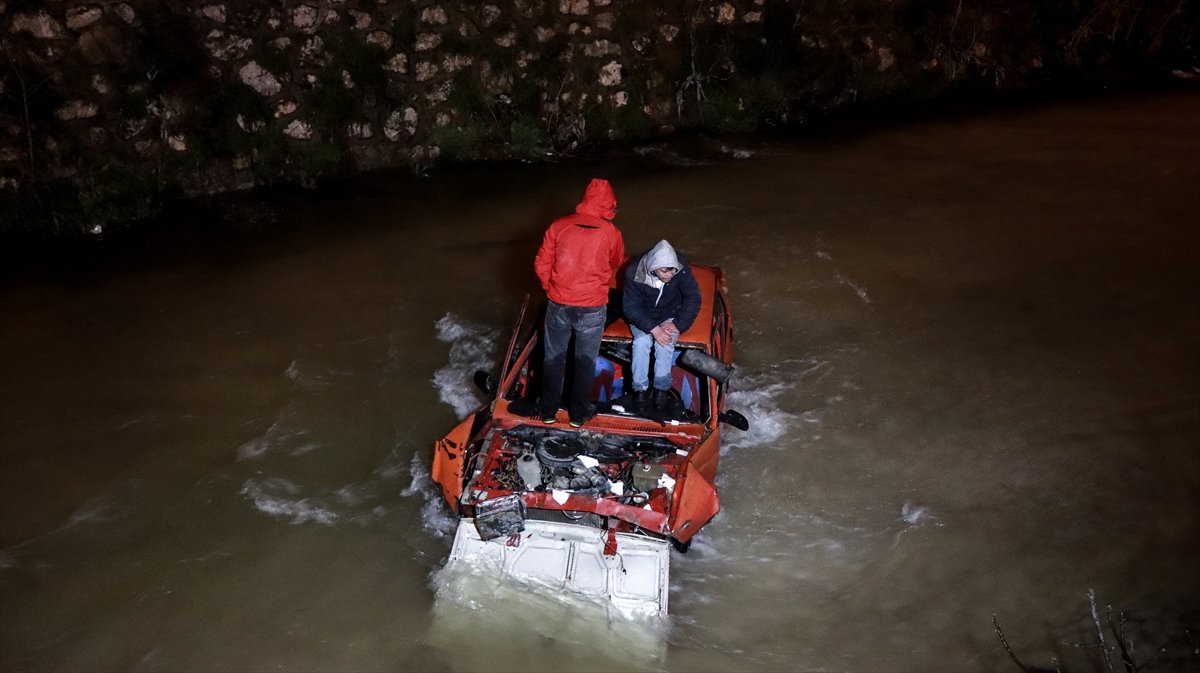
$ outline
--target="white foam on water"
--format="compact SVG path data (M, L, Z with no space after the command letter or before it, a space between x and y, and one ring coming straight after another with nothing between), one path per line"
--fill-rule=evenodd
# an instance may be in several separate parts
M252 500L258 510L273 517L287 519L294 525L298 525L311 522L329 526L335 524L339 518L338 514L322 504L307 497L297 497L301 490L299 486L287 479L276 477L267 477L258 479L248 479L243 485L241 494Z
M251 460L261 458L272 452L285 451L296 456L308 453L319 448L319 444L307 440L308 430L298 428L297 414L292 403L290 401L277 415L275 420L261 436L247 441L237 449L238 460Z
M844 285L852 289L857 296L866 304L870 304L872 301L866 289L854 282L846 278L839 268L835 266L833 272L833 279L840 285ZM836 264L833 259L832 255L823 250L818 250L815 254L820 259L831 264Z
M726 408L739 411L747 418L750 428L743 432L728 426L722 432L722 455L732 450L757 447L780 449L820 438L824 414L830 406L841 401L840 397L826 398L819 408L789 409L786 405L803 395L797 394L826 376L830 369L828 361L817 357L791 358L775 363L765 371L739 369L731 381Z
M932 510L927 506L922 505L918 505L910 501L905 501L901 508L901 520L906 524L912 526L921 525L926 519L936 519L937 517L932 514Z
M779 408L779 396L795 387L795 383L768 379L739 372L736 379L736 390L732 385L727 399L726 408L739 411L748 419L750 428L744 432L726 425L722 433L722 455L732 450L750 447L770 447L779 439L801 424L800 414Z
M91 499L80 508L72 513L68 521L62 528L63 529L82 524L112 520L116 515L114 504L110 498L102 495Z
M437 339L451 345L448 363L435 372L432 381L438 391L441 401L452 407L460 419L465 417L484 402L472 383L473 372L480 369L490 370L495 360L496 332L451 313L448 313L436 322Z
M452 539L457 526L457 517L444 502L440 488L432 482L430 469L425 463L420 453L415 453L411 458L409 471L413 482L400 492L403 497L417 497L422 499L421 520L423 528L437 537L448 540Z
M254 504L256 509L274 518L284 519L293 524L313 523L330 526L346 523L367 526L390 520L393 515L389 506L393 501L397 482L403 477L402 446L397 446L390 451L365 479L339 484L305 484L294 479L276 475L267 476L259 473L245 480L239 493Z

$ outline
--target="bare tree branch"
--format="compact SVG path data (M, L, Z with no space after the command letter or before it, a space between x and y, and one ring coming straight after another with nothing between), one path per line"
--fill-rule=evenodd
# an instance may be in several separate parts
M997 615L993 614L992 619L992 623L1002 645L1012 660L1023 673L1031 673L1031 669L1024 664L1017 656L1008 643L998 621Z

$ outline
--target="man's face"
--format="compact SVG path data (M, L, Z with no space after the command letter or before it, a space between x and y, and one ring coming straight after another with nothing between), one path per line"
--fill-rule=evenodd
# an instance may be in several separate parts
M664 282L668 282L676 274L676 269L669 267L662 267L653 270L653 272L658 278Z

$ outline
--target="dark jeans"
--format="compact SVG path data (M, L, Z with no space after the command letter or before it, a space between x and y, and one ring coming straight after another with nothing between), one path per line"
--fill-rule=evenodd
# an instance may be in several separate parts
M589 416L592 407L590 399L595 372L595 363L606 321L606 306L588 307L567 306L551 301L547 304L544 334L543 386L539 409L543 417L554 416L561 400L564 383L566 356L571 335L575 334L573 379L568 409L571 418L579 420Z

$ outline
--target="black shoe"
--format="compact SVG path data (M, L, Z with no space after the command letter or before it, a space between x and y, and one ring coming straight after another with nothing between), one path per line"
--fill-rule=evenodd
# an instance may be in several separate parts
M583 414L578 415L572 414L569 423L571 427L580 428L588 421L596 416L596 410L594 406L589 405Z
M652 404L655 410L662 410L666 409L671 399L671 395L669 390L664 390L654 389L652 399Z
M548 410L542 409L539 404L539 408L535 416L543 423L548 425L557 422L557 409Z
M650 394L649 391L643 390L638 391L634 391L632 395L632 410L635 415L643 415L648 411Z

